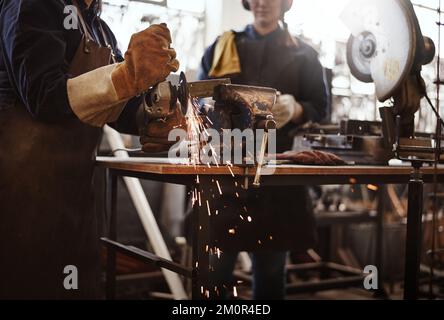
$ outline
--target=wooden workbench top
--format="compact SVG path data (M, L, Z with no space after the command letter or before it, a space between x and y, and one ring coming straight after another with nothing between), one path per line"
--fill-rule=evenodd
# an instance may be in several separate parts
M166 158L126 158L98 157L96 165L110 169L121 170L130 172L147 173L163 175L219 175L254 176L256 170L253 166L249 168L236 166L231 167L225 166L213 167L203 166L193 166L186 164L186 161L175 160L171 161ZM311 166L289 165L277 165L275 166L266 166L263 171L263 176L272 175L285 176L298 175L302 176L304 175L311 176L316 175L343 176L366 175L377 176L400 175L410 175L412 168L409 166L340 166L336 167L326 166ZM424 167L421 171L425 174L432 175L434 171L433 167ZM439 174L444 176L444 166L439 167Z

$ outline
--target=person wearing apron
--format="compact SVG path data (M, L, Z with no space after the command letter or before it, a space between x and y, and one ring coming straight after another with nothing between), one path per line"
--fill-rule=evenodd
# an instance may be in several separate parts
M291 36L284 20L284 15L293 5L293 0L242 0L244 8L253 12L255 22L239 32L229 31L220 36L206 51L203 57L198 78L204 80L229 77L234 84L276 88L281 93L272 111L277 124L277 154L292 150L294 139L290 133L306 122L319 122L325 117L328 106L328 94L323 69L319 61L317 52L302 40ZM213 220L213 240L224 253L220 258L212 258L213 280L220 289L222 299L228 295L225 288L234 282L232 275L239 251L252 251L253 275L253 298L260 300L274 299L279 300L285 299L285 291L286 277L285 268L288 249L296 254L303 253L315 246L317 238L312 204L306 188L297 186L263 187L256 190L245 191L231 185L223 185L224 193L218 205L219 213ZM251 222L239 216L245 214L245 209L252 218ZM235 234L227 235L229 229L235 229ZM238 198L236 193L243 195L242 202ZM209 114L213 123L219 122Z
M117 46L113 33L99 17L101 2L97 0L62 1L58 0L0 0L0 275L0 299L100 299L99 280L100 271L98 222L93 210L93 175L95 154L104 124L109 124L121 132L138 135L142 132L151 132L145 127L140 130L136 118L141 109L142 93L178 69L175 51L170 48L171 37L167 25L155 25L133 36L124 60ZM78 272L78 290L67 290L64 285L66 266L75 266ZM66 28L64 10L68 5L77 7L78 28ZM160 139L144 136L144 151L168 149L169 145L156 143ZM166 125L172 119L164 119ZM152 124L143 122L147 127Z

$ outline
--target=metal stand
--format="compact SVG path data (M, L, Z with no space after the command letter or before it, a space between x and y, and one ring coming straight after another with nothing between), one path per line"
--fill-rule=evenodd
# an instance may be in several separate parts
M384 215L386 210L385 205L385 200L387 192L387 189L385 185L378 185L378 202L376 224L376 254L375 256L377 269L380 270L380 275L378 278L378 288L375 293L376 298L384 299L388 299L389 296L384 287L384 283L383 279L382 272L384 265L384 219Z
M326 247L320 255L324 258L323 262L298 265L292 265L288 267L288 272L319 271L320 276L320 280L291 284L287 286L287 293L292 294L307 293L311 293L336 289L343 289L356 287L361 289L366 276L362 270L329 262L331 261L330 248ZM322 214L317 221L318 227L322 229L322 233L324 240L330 243L331 229L332 225L346 225L364 223L374 223L376 232L376 243L375 262L378 270L381 270L378 280L378 289L374 293L375 297L381 299L387 299L388 295L384 289L382 272L383 268L383 245L384 209L385 186L381 185L378 188L378 202L377 215L373 216L368 211L361 214L352 213L347 216L342 213L340 216L332 213ZM332 278L332 274L340 274L340 277Z
M128 256L145 263L150 263L165 270L171 271L178 277L181 275L188 278L192 278L192 300L213 299L215 295L209 282L210 264L210 222L211 216L206 204L209 200L211 196L210 190L211 178L207 177L201 177L199 182L194 186L200 193L200 204L195 204L193 215L193 234L192 238L193 254L193 264L192 268L185 267L173 262L169 259L165 259L153 254L131 246L126 246L117 242L117 197L118 175L113 170L109 170L109 175L111 178L111 209L109 233L108 238L102 238L101 241L106 245L108 254L106 272L106 298L109 300L114 300L116 296L116 252Z
M167 260L171 260L171 256L148 201L146 197L140 181L135 178L123 177L123 180L143 226L150 243L153 247L155 253L160 257ZM111 202L111 217L109 235L109 240L116 241L117 237L117 196L118 180L111 170L109 174L111 181L112 189ZM173 295L176 300L183 300L188 298L186 291L179 276L173 272L168 271L168 268L162 268L162 272L169 287ZM115 262L116 258L113 248L109 243L105 243L108 249L108 266L114 269L111 276L109 268L107 274L107 295L111 300L115 293L112 292L111 287L115 288ZM105 127L104 132L108 142L113 150L123 150L125 146L119 133L109 127ZM115 155L120 159L129 159L129 154L125 151L118 151Z
M421 253L423 203L423 186L424 184L420 170L422 166L422 162L412 162L414 170L411 175L409 186L407 227L405 268L404 297L405 300L418 300L419 284L419 273Z

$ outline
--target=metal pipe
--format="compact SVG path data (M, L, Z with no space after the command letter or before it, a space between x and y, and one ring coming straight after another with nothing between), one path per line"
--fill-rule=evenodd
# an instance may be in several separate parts
M139 217L150 242L153 247L155 254L164 259L172 260L171 256L162 235L152 210L146 197L143 189L139 180L135 178L124 177L123 179L127 187L128 191L137 211ZM164 275L170 289L176 300L184 300L188 298L182 282L178 275L168 270L162 269ZM125 148L121 135L116 131L106 125L104 128L104 132L109 144L113 150L121 150ZM125 151L116 151L115 156L121 159L128 159L130 155Z
M442 121L440 113L440 84L437 84L436 87L437 92L436 99L437 118L436 131L436 135L435 139L436 143L435 150L434 176L433 180L434 184L433 191L434 195L433 204L432 236L431 262L430 267L429 292L431 298L433 295L434 273L434 269L436 246L437 221L438 209L438 201L437 197L438 189L438 166L440 162L441 158L441 143ZM441 9L441 0L438 0L439 5L438 16L438 47L437 70L437 79L439 80L441 77L440 73L441 53L441 23L442 18Z
M186 277L191 278L192 276L192 269L188 268L169 260L163 259L153 254L135 247L133 246L126 246L120 243L111 240L106 238L101 238L102 242L104 242L107 247L124 254L135 259L144 263L148 263L153 264L158 267L166 269Z
M404 300L418 300L419 271L422 245L421 246L422 232L423 197L423 188L424 184L420 170L420 163L414 163L415 168L409 183L408 200L407 224L406 249L404 284Z

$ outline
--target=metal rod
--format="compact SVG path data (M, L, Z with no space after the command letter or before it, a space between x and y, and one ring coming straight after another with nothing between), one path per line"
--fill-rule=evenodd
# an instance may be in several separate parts
M407 225L406 248L405 266L404 287L404 300L418 300L419 271L421 251L423 199L423 187L424 183L420 172L419 163L414 163L414 171L411 176L409 184L408 199Z
M377 210L376 235L376 265L379 271L378 282L378 287L377 291L378 295L382 296L386 296L383 284L383 270L384 262L383 256L384 244L383 246L384 238L384 216L386 208L385 207L385 202L387 194L387 187L384 185L378 185L378 190L377 197L378 201Z
M107 300L114 300L116 292L116 253L114 249L107 247L107 257L106 280L106 296ZM110 169L111 181L111 210L110 219L109 238L115 241L117 238L117 203L118 181L118 177Z
M107 248L112 249L132 258L140 261L146 263L150 263L160 268L163 268L186 277L191 278L192 276L192 270L183 266L172 261L161 258L153 254L135 247L133 246L126 246L115 241L105 238L101 238L100 240L106 244Z
M429 295L431 299L433 296L434 273L434 269L436 246L437 219L438 209L438 201L437 197L438 189L438 166L440 162L441 158L441 140L440 138L442 130L441 121L442 121L440 113L440 84L437 84L436 87L437 92L436 99L437 118L436 131L436 147L434 169L434 175L433 180L434 186L433 190L434 194L433 204L432 225L432 242L431 259L430 270L429 291ZM438 47L437 70L437 79L441 78L440 74L441 48L441 14L441 0L438 0L439 4L438 19L439 23L438 30Z
M444 125L444 121L441 117L439 111L439 103L437 104L438 108L437 110L431 101L430 97L427 94L425 97L427 101L432 109L435 115L438 119L438 123L440 123L443 127ZM438 90L439 91L440 84L441 83L437 84ZM437 102L439 102L439 92L438 95ZM439 59L438 60L439 62ZM439 72L438 73L439 75Z
M436 151L436 148L429 147L411 146L400 145L398 149L399 152L411 152L422 153L426 154L427 153L431 155L433 154L434 155ZM427 160L426 158L424 162L428 161Z
M313 281L305 283L290 284L286 286L286 290L287 294L294 294L311 292L328 291L334 289L343 289L355 287L361 287L365 277L364 275L360 276L355 276L347 277L336 279L331 279L320 281Z
M253 184L253 186L258 187L260 187L260 181L262 172L262 168L264 163L265 154L268 141L268 131L264 132L261 148L259 157L258 161L258 165L255 177Z
M427 6L421 4L413 3L412 1L413 6L423 9L424 9L436 12L442 13L441 8L442 7L436 8L435 8Z

